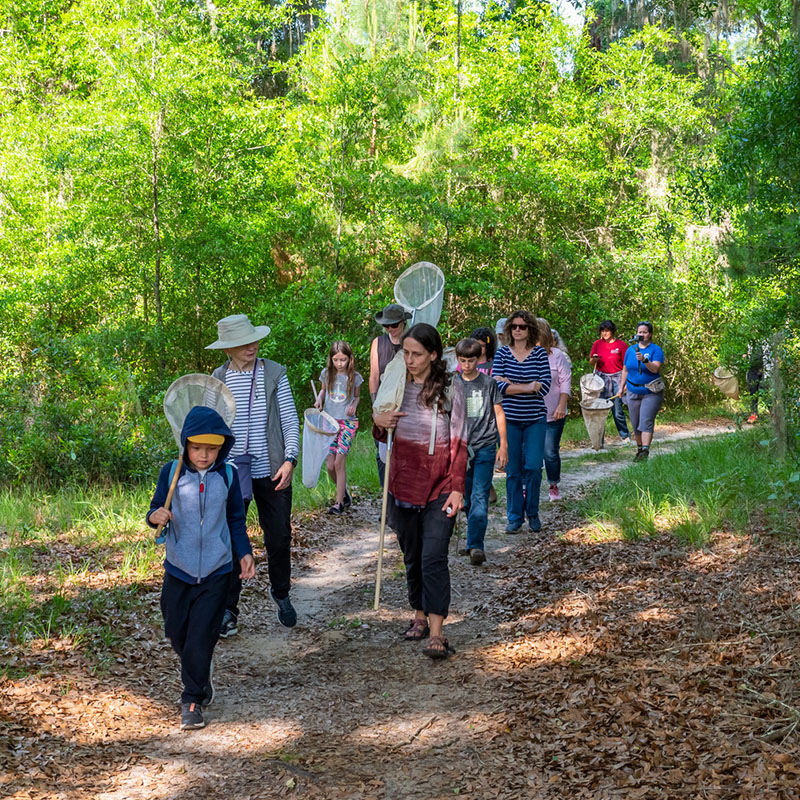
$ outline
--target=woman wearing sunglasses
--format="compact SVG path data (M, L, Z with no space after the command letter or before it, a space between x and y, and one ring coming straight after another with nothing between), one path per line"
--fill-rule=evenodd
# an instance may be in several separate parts
M544 399L551 386L551 373L547 353L543 347L537 345L539 330L535 317L527 310L516 310L507 319L503 336L510 344L500 348L495 355L492 374L498 382L503 398L502 405L507 418L508 462L506 469L507 523L506 533L518 533L527 517L531 530L535 532L541 529L539 514L539 497L545 440L547 412Z

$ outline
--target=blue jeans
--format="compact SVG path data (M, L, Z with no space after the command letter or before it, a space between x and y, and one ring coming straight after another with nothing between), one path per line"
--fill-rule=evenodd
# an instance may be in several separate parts
M560 443L566 419L565 417L559 420L549 421L546 424L546 430L544 448L544 461L547 478L549 483L554 484L559 483L561 472Z
M475 453L471 464L466 474L465 501L468 508L467 513L468 526L467 530L466 549L484 549L484 541L488 520L488 504L493 475L496 452L495 444L478 449Z
M628 428L622 399L618 397L613 400L612 414L616 427L621 438L625 439L631 437ZM621 373L609 374L605 374L601 373L606 385L600 396L603 398L607 398L617 394L620 388L620 383Z
M508 457L506 486L508 526L514 528L521 526L527 514L529 521L538 514L546 427L546 422L544 418L536 422L523 425L507 421ZM523 498L523 486L526 492Z

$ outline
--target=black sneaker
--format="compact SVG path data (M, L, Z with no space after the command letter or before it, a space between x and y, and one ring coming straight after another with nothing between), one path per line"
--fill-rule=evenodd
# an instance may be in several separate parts
M486 560L486 558L484 550L479 548L470 548L470 558L471 564L477 566L483 564Z
M328 514L335 515L340 515L344 514L346 506L343 504L336 503L328 508Z
M181 719L180 730L188 730L199 729L205 727L205 723L200 704L193 703L183 703L181 706Z
M633 460L635 462L639 462L647 460L649 456L649 449L639 448Z
M351 496L347 490L346 489L343 501L343 506L344 508L348 508L352 506L352 500Z
M531 532L539 532L542 527L540 519L538 513L529 519L529 524Z
M226 608L221 625L220 634L220 638L227 638L238 633L238 624L236 616L229 610Z
M215 696L215 690L213 682L214 667L213 657L210 664L209 677L208 682L204 691L204 697L202 703L202 707L205 708L213 703Z
M279 599L275 597L274 593L270 589L270 593L277 607L277 618L280 624L286 627L295 627L297 620L297 614L288 596L284 598Z

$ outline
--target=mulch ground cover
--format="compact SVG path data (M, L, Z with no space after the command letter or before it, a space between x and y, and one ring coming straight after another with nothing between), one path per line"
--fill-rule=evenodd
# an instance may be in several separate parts
M0 683L0 791L8 798L236 797L391 798L415 797L532 798L795 798L800 796L800 661L800 547L756 532L747 538L718 531L702 551L682 547L669 535L632 542L609 540L573 515L563 514L556 528L566 533L519 536L481 572L454 560L454 586L463 596L451 628L459 653L445 664L430 664L409 645L394 643L396 621L358 610L370 629L311 630L277 676L264 667L263 715L217 728L216 739L175 738L176 661L153 624L157 585L144 586L145 602L140 613L119 621L126 638L102 671L68 640L3 650L7 675ZM331 537L309 516L301 524L315 529L299 541L308 558ZM272 707L267 690L290 690L294 702ZM402 579L395 579L390 600L401 608ZM241 666L243 686L256 667ZM353 575L353 583L368 585L368 575Z

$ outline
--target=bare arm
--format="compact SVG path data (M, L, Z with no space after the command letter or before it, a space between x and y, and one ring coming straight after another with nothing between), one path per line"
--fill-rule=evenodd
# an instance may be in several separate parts
M506 466L508 459L508 448L506 419L503 408L501 404L495 404L494 408L500 444L496 457L496 466L502 468Z
M537 381L533 381L529 383L514 384L516 383L508 383L505 392L506 395L535 394L539 392L542 388L542 384Z
M369 390L371 397L378 391L380 380L379 364L378 355L377 338L374 338L371 344L370 351L370 363L369 386Z

